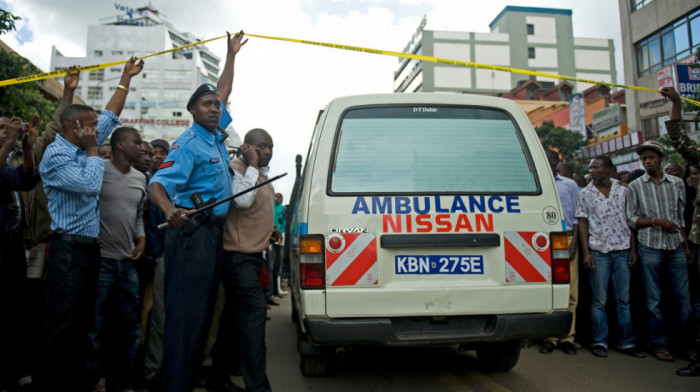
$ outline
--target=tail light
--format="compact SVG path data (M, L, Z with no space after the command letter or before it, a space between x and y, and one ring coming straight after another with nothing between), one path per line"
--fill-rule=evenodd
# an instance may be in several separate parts
M325 271L324 248L324 238L321 236L305 236L300 238L300 285L302 289L317 289L325 287Z
M551 243L552 275L552 283L559 284L568 284L570 281L570 265L569 250L568 237L566 233L551 233L550 237Z

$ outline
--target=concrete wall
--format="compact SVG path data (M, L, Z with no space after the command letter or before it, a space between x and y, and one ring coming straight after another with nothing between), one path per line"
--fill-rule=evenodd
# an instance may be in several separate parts
M622 38L623 66L625 77L625 84L658 89L658 79L656 71L639 78L637 74L637 64L634 44L696 8L700 5L697 0L656 0L631 13L630 0L618 0L620 13ZM626 95L628 127L631 131L642 131L642 126L639 111L640 104L660 98L659 94L626 89Z

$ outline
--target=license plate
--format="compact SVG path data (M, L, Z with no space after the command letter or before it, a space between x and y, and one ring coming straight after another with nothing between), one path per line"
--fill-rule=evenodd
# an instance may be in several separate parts
M420 256L414 255L395 255L395 268L396 274L483 274L483 256L479 255L424 255Z

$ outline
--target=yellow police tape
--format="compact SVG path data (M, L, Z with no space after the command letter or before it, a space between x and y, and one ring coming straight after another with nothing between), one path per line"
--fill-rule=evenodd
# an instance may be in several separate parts
M37 74L8 80L0 81L0 87L5 86L53 78L65 75L68 71L64 69L65 70L58 70L46 73ZM227 35L217 37L206 40L199 41L185 45L147 55L137 59L144 59L195 46L213 41L227 37ZM130 60L122 60L118 61L95 65L83 66L80 67L81 72L88 72L111 67L123 64Z
M492 70L532 76L536 76L557 79L616 87L641 91L656 93L660 91L655 89L572 77L509 67L499 66L441 58L430 56L382 50L338 44L279 37L251 34L245 34L250 37L298 43L310 45L382 55L432 62L451 65ZM57 77L67 74L65 70L60 70L47 73L33 75L19 78L0 81L0 87L15 84ZM227 37L227 35L196 42L151 54L141 57L140 59L148 58L202 44ZM128 60L81 67L81 71L93 71L126 63ZM681 99L700 107L700 102L682 96Z

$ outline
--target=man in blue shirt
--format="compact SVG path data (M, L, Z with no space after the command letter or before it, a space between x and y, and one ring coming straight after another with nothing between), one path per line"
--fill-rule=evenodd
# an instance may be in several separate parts
M164 212L170 227L166 229L164 254L165 272L164 302L165 306L165 319L163 337L163 358L160 374L160 391L189 391L193 389L194 372L203 354L205 341L211 322L216 295L219 286L222 261L222 228L230 203L225 203L214 208L209 219L193 232L184 232L181 228L188 220L187 213L192 212L195 206L190 197L198 192L205 203L211 198L219 200L232 195L230 161L224 141L226 134L221 132L231 123L231 118L225 106L232 90L235 57L240 48L248 41L242 41L244 35L242 31L228 38L228 51L224 67L216 87L209 84L202 85L192 95L187 105L195 123L174 142L168 155L151 180L148 190L150 199Z
M131 79L143 70L143 61L137 62L133 56L126 64L117 89L99 116L95 110L85 105L69 105L60 116L64 135L57 135L56 140L48 146L40 165L40 171L48 201L54 235L50 244L50 250L46 292L46 339L42 385L47 389L55 390L88 391L96 384L95 376L84 366L88 346L88 329L94 306L100 263L100 249L97 240L100 227L98 201L104 170L104 160L97 155L98 146L104 142L119 122L118 117L124 106Z

